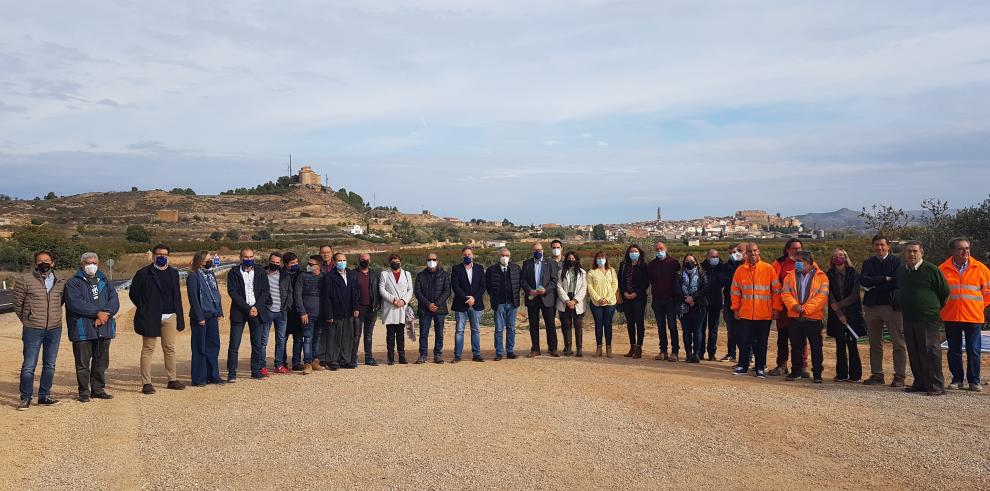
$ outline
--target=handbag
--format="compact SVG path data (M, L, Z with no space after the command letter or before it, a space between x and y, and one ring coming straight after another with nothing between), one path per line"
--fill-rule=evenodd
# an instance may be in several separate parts
M405 311L405 321L406 333L409 339L414 342L416 341L416 334L414 326L415 314L411 307L407 305Z

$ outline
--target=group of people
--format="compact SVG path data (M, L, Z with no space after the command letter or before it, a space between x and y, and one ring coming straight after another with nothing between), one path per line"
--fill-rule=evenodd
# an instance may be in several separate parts
M589 309L594 321L596 356L612 357L612 321L618 309L625 315L630 344L626 357L642 358L647 299L655 315L659 339L657 360L680 361L679 337L683 339L685 362L715 361L720 319L725 319L728 351L719 361L734 361L732 374L745 375L754 362L754 376L780 375L791 381L806 378L823 382L823 325L837 345L835 382L859 382L863 377L857 342L863 334L869 337L871 374L864 384L884 384L883 333L889 331L893 346L893 387L903 387L908 359L915 379L906 391L944 395L940 343L943 329L949 341L950 388L980 391L980 332L990 300L990 269L970 255L970 241L959 237L949 244L951 256L938 266L925 261L921 243L905 242L903 260L892 254L886 237L872 239L874 253L858 273L844 250L834 250L824 270L798 239L788 240L783 255L770 264L762 260L757 242L732 245L725 261L714 248L701 260L691 253L676 261L662 241L655 244L655 257L648 262L640 246L629 245L617 269L611 266L605 251L598 251L587 271L576 252L565 252L560 240L550 242L551 256L544 256L543 243L533 243L530 257L518 265L507 247L498 251L498 261L487 268L476 262L471 247L461 249L462 261L446 271L434 251L425 256L425 266L414 275L405 268L399 253L388 256L386 271L373 268L370 254L359 254L357 266L349 269L346 255L324 244L317 255L301 258L291 252L270 254L263 269L249 247L241 251L239 264L227 272L226 289L232 303L225 315L214 268L220 262L207 251L196 252L186 276L189 313L184 313L178 270L170 265L170 249L164 245L154 246L152 263L135 273L128 294L135 306L134 331L143 338L140 366L143 394L153 394L151 364L157 343L161 343L170 390L185 389L176 372L175 342L188 321L191 331L191 381L194 386L237 382L240 344L247 324L250 342L250 377L268 379L267 343L274 331L274 373L356 369L363 340L364 365L379 365L372 351L372 334L379 317L386 328L387 364L407 364L404 331L419 319L418 364L430 361L429 334L434 331L432 363L443 363L443 324L452 309L455 319L454 363L462 361L465 330L470 329L471 361L482 362L480 322L486 295L495 320L495 361L516 358L515 325L519 306L526 306L531 340L528 357L542 356L541 317L549 356L583 356L583 317ZM109 398L105 377L120 299L100 269L96 253L84 253L72 278L57 277L51 252L35 253L35 270L15 285L14 309L23 326L24 359L20 379L20 410L30 408L38 356L42 354L42 372L37 404L45 406L59 403L50 395L62 326L62 306L74 354L80 402ZM220 377L220 324L226 316L230 323L225 377ZM778 330L776 368L766 372L769 333L774 320ZM560 350L556 325L558 318L564 347ZM967 362L964 370L962 359L964 341Z

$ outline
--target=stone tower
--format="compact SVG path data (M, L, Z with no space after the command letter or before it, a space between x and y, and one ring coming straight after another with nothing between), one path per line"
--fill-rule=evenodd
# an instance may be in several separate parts
M298 176L299 184L303 185L320 186L321 182L320 175L314 172L310 166L303 166L300 170Z

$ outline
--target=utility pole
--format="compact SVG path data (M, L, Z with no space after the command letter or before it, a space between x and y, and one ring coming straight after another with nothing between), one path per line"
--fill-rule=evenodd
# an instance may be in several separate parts
M292 159L291 154L289 154L288 171L288 176L290 176L291 177L293 173L292 170Z

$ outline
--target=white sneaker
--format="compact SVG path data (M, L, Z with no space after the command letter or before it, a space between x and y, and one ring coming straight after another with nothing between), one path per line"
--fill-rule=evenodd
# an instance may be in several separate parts
M969 384L969 390L975 392L980 392L982 391L982 387L981 385L977 383L977 384L973 383Z

